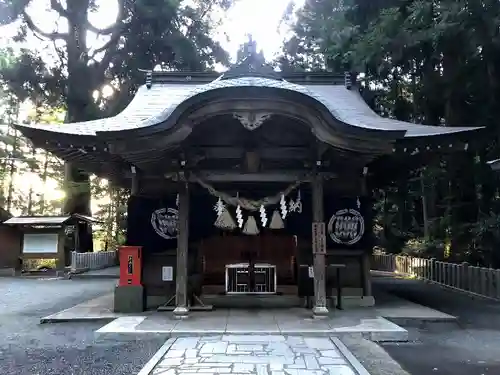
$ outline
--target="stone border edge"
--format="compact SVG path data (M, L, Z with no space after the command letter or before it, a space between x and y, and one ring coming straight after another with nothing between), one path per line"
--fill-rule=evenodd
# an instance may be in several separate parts
M160 348L150 359L139 372L137 375L149 375L164 356L176 340L176 338L169 338Z
M357 373L357 375L370 375L368 371L365 368L338 337L330 337L330 339L338 349L341 353L347 360L348 362L354 369ZM142 375L144 374L139 374Z
M44 317L40 318L40 320L39 324L45 324L68 323L72 323L93 322L105 322L109 323L118 318L116 317L95 317L67 318L61 318L53 317L47 316L49 317Z

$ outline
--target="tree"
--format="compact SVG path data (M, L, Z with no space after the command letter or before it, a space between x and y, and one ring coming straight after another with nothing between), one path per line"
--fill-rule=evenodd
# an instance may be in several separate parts
M378 0L374 1L352 0L310 0L301 8L286 15L294 35L284 44L280 62L285 68L298 65L307 70L322 68L339 72L346 70L361 73L362 94L373 109L382 115L402 120L435 125L458 126L487 126L490 136L486 145L479 153L466 151L452 157L445 156L423 170L415 168L396 178L377 192L385 200L376 206L382 211L378 217L386 221L381 226L392 231L386 237L400 237L400 245L407 241L425 237L425 241L441 241L443 246L433 246L434 256L449 256L465 259L477 249L479 237L473 233L483 233L481 238L488 238L490 247L493 236L484 236L484 228L491 230L492 224L497 222L490 214L491 209L498 214L495 180L485 162L500 155L498 144L498 126L495 120L500 113L499 99L500 5L499 1L461 0L444 0L439 2L419 0ZM421 198L423 194L426 207L424 211Z
M171 69L205 69L217 62L225 63L229 59L218 43L214 42L209 35L213 25L213 12L218 8L226 9L232 2L228 0L194 1L192 5L184 5L182 1L162 0L118 0L118 13L116 21L109 27L101 29L92 24L88 16L99 8L95 0L68 0L64 3L58 0L51 0L50 5L52 11L67 22L68 31L45 31L29 13L30 0L5 0L0 3L3 16L1 23L7 24L19 19L23 21L20 38L25 37L28 29L42 40L52 42L61 62L57 69L51 72L44 66L45 80L54 84L46 89L50 94L62 90L66 112L66 122L75 122L95 119L101 115L99 105L93 98L94 91L100 91L104 84L112 84L120 95L114 96L119 105L108 105L107 115L117 111L129 100L138 83L138 68L152 68L156 65ZM90 180L87 174L75 166L67 164L65 169L67 197L64 211L68 213L79 213L90 215ZM86 39L90 33L107 38L107 42L98 47L89 45ZM81 234L82 248L92 248L89 230ZM34 79L40 81L38 71L31 69ZM19 81L10 80L13 87L20 87Z

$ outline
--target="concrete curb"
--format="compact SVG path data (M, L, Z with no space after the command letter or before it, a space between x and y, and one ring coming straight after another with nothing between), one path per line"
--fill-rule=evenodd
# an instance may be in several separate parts
M114 275L108 275L104 274L100 275L93 275L82 273L71 273L69 274L68 274L67 278L72 280L75 279L114 279L118 280L119 278L118 276Z
M160 348L139 372L137 375L150 375L151 373L159 362L160 362L163 357L168 351L175 341L175 339L169 338Z
M354 369L357 373L357 375L370 375L368 371L365 368L352 353L344 344L338 337L330 337L331 340L345 358L347 361Z
M93 322L97 322L108 323L116 319L116 317L107 317L103 316L103 317L71 318L56 318L46 317L40 318L40 323L38 324L44 324L65 323L70 323Z
M117 335L124 337L153 334L158 335L165 335L172 339L188 337L207 337L225 335L250 336L302 336L324 338L330 338L335 337L341 339L345 337L364 339L378 343L404 343L409 341L409 332L365 332L361 333L353 332L334 332L329 330L319 331L302 331L298 330L291 332L284 331L282 332L273 330L267 331L219 331L215 330L211 331L201 331L191 330L193 331L169 332L151 332L147 331L141 332L98 332L99 337L114 337Z
M459 320L456 316L449 316L451 317L433 318L421 318L415 317L417 318L399 317L384 317L388 320L397 325L405 327L416 327L423 328L433 324L458 324Z

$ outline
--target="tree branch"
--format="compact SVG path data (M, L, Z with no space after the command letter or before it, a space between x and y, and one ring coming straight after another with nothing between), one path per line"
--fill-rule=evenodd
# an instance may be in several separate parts
M107 28L102 29L98 28L93 25L88 21L87 20L86 26L88 30L100 35L107 35L112 34L115 30L121 26L121 22L119 21L111 26Z
M50 0L51 8L62 16L67 18L68 17L68 13L67 11L58 0Z
M112 35L109 41L107 42L102 46L98 48L93 50L90 59L94 59L96 55L109 49L114 45L112 44L117 44L118 41L121 35L121 32L117 32L116 34Z
M24 11L23 10L22 15L24 20L30 29L36 34L38 34L47 39L53 40L54 41L60 39L66 40L68 35L67 33L51 32L45 32L38 27L33 21L31 17Z
M112 59L116 53L118 48L118 43L121 36L125 27L125 23L123 22L125 17L125 6L126 0L119 0L119 11L117 19L117 23L113 26L113 30L110 37L110 40L101 47L97 49L93 52L92 59L97 54L101 52L106 51L104 55L97 68L97 75L103 75L105 71L109 66Z
M52 41L54 49L59 58L62 65L65 66L67 63L67 61L65 61L64 55L63 51L62 53L58 47L57 48L56 41L54 40Z
M121 27L123 26L122 22L124 21L125 17L125 4L126 0L119 0L118 9L118 13L116 22L112 25L106 28L102 29L98 28L91 24L87 19L86 25L87 29L99 35L107 35L114 34L117 30L121 31ZM51 0L54 1L56 0Z

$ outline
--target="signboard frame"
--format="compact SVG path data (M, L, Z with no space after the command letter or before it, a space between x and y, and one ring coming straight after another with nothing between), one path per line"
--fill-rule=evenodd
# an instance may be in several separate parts
M312 250L313 254L322 254L322 255L326 254L326 226L324 222L312 222Z

